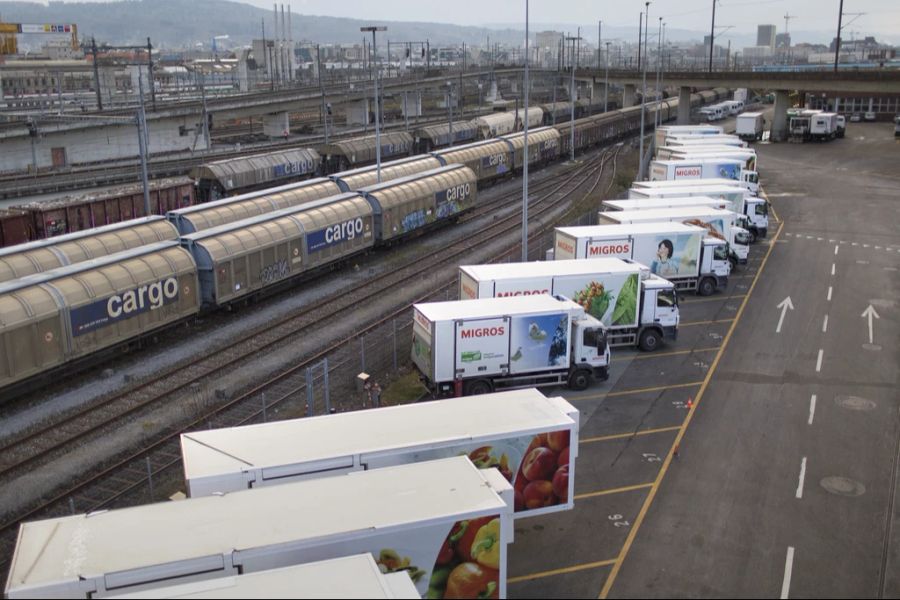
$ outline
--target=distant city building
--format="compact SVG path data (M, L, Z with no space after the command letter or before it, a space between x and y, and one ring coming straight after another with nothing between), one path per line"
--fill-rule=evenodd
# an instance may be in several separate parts
M535 42L537 47L544 50L549 49L555 51L558 46L560 41L563 37L563 33L555 31L541 31L536 34Z
M780 49L783 48L790 48L791 44L791 38L789 33L784 33L780 34L776 34L775 41L775 47Z
M757 42L756 46L759 47L765 46L774 49L776 45L776 25L758 25Z

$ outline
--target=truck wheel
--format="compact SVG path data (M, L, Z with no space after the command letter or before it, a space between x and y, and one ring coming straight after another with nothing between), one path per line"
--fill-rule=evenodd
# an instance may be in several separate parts
M487 394L493 392L491 382L485 380L476 380L467 384L464 396L470 396Z
M649 352L656 350L658 348L661 341L661 337L657 329L647 329L640 335L639 346L642 351Z
M574 372L569 376L568 385L569 388L576 391L581 391L587 389L591 380L591 376L589 372L579 369Z
M756 231L754 230L750 230L749 233L750 244L755 244L757 241L758 236Z
M699 295L703 296L707 296L711 295L715 292L716 288L715 282L710 278L707 277L701 280L698 289Z

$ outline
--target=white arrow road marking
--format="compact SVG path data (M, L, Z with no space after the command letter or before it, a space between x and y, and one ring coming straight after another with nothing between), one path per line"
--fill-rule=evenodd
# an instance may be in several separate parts
M868 307L861 315L862 318L868 318L868 323L869 343L872 344L873 342L873 317L876 319L880 319L880 317L871 304Z
M776 333L780 333L786 312L789 309L793 311L794 307L789 295L782 302L777 305L777 308L781 308L782 310L776 329Z

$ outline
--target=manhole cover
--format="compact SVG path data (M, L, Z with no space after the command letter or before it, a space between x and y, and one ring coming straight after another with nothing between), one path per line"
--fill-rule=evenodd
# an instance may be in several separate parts
M863 348L870 351L878 351L882 350L882 346L877 344L874 344L866 343L862 345Z
M837 396L835 399L835 403L840 407L852 410L867 411L874 410L878 405L872 400L854 396Z
M865 486L861 483L848 478L837 476L825 477L820 481L820 485L827 491L833 494L847 496L859 496L865 493Z

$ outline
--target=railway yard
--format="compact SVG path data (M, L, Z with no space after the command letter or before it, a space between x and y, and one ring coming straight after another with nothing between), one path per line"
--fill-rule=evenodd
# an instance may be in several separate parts
M185 482L184 436L225 428L378 410L394 405L430 405L440 382L411 358L424 326L413 305L459 300L461 265L520 262L525 234L529 262L560 260L557 227L597 226L603 200L628 198L639 169L640 106L595 113L583 106L574 125L558 119L573 107L560 103L513 112L472 112L449 128L445 119L424 120L411 131L399 123L375 139L367 130L334 140L308 133L255 148L252 121L217 135L249 142L242 150L155 160L149 214L131 164L81 167L62 176L3 179L0 237L0 562L11 571L7 594L33 575L22 561L43 561L27 548L21 524L156 503L174 506L192 492ZM678 147L679 97L647 105L648 140L668 140L678 169L702 171L722 154L714 169L737 189L738 205L712 193L701 201L733 219L728 226L677 215L703 188L660 202L698 241L697 255L666 272L656 269L684 248L662 236L653 245L653 265L631 253L624 262L677 281L671 294L676 330L646 323L656 340L612 347L605 381L594 371L587 387L574 384L583 364L564 365L566 385L540 388L548 398L562 397L577 410L577 445L544 432L496 463L505 481L486 480L483 489L505 489L504 546L490 562L503 576L499 595L514 598L653 597L900 597L900 395L900 235L897 231L897 143L884 123L852 123L829 143L777 144L763 138L695 153ZM576 309L597 319L608 351L606 306L617 316L629 292L592 287L604 309L578 297ZM513 343L500 376L467 380L456 363L454 393L501 390L512 375ZM394 568L382 549L380 571L403 572L432 598L450 584L409 564ZM540 478L505 463L539 448L554 461ZM690 93L690 114L733 95L727 88ZM735 111L706 134L726 137L735 130ZM522 226L522 177L528 165L527 233ZM636 279L632 302L639 315L647 310ZM532 340L559 337L533 322ZM653 161L650 179L679 179L657 175L668 161ZM106 188L77 189L94 177ZM481 351L462 354L466 362L482 361ZM707 263L727 270L714 278ZM294 126L317 117L303 112ZM544 499L530 488L544 483Z

